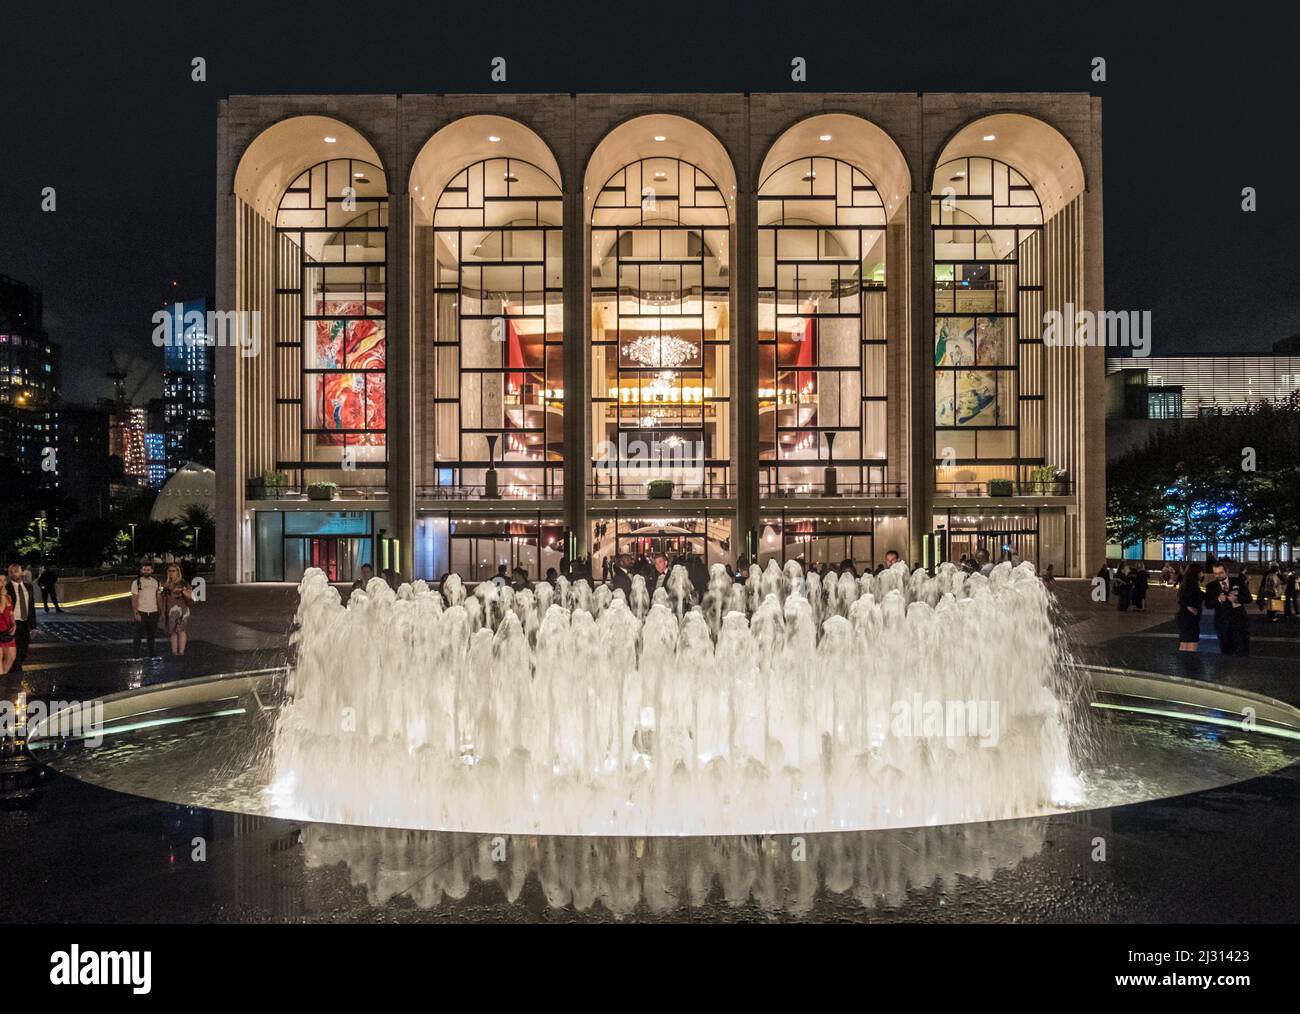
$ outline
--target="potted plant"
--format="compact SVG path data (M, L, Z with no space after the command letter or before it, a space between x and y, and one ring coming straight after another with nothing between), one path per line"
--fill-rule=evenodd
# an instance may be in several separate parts
M336 484L328 481L317 481L309 484L307 488L307 496L309 500L318 501L328 501L333 500L336 488Z
M1034 467L1029 474L1033 492L1042 495L1058 495L1063 492L1061 485L1064 479L1066 470L1047 465Z
M987 496L994 497L1011 496L1013 492L1013 482L1009 479L989 479L986 484Z
M259 478L252 480L251 487L250 499L278 499L282 497L288 484L288 477L286 473L272 469L266 469Z
M647 494L650 499L671 499L673 494L674 484L672 480L664 479L650 480L647 484Z

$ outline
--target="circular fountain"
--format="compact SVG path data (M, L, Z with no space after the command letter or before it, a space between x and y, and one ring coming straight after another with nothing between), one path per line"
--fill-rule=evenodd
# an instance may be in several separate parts
M378 579L343 603L318 570L302 581L292 667L174 684L103 700L103 723L88 737L55 736L58 716L32 733L47 763L89 782L173 802L336 825L514 835L635 837L797 834L978 824L1171 796L1266 774L1295 760L1300 712L1275 700L1222 687L1073 665L1052 620L1049 596L1028 565L1001 565L987 578L944 566L933 576L899 565L878 575L804 576L797 565L769 566L738 584L716 566L705 594L695 603L683 570L651 595L638 578L630 596L562 581L518 593L486 583L469 594L454 576L440 595L419 582L394 592Z

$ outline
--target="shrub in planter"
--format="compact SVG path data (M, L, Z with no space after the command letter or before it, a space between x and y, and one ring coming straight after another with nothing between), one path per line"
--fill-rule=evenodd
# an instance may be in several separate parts
M987 481L986 487L988 496L1011 496L1013 491L1013 484L1011 480L1007 479L992 479Z
M333 499L335 494L336 486L333 482L312 482L307 489L307 495L309 500L323 501L328 501Z
M252 499L277 499L282 497L288 484L288 477L286 473L267 468L258 479L253 480L251 495Z
M647 489L648 497L654 499L671 499L673 493L674 485L672 480L658 479L647 482Z
M1058 484L1062 483L1065 473L1065 469L1057 469L1048 465L1034 467L1030 473L1031 490L1035 493L1041 495L1055 495L1062 491Z

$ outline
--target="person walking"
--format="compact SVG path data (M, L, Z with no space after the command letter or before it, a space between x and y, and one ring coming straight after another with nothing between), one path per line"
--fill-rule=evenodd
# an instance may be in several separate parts
M173 656L184 656L187 645L187 626L194 600L192 588L185 580L178 564L172 563L167 565L165 577L160 593L160 609Z
M1200 584L1201 574L1201 567L1194 563L1189 563L1184 572L1178 595L1178 613L1179 651L1197 652L1200 636L1200 626L1204 597Z
M50 610L50 604L53 600L56 612L60 613L63 611L58 600L57 589L57 574L51 566L43 566L36 585L41 589L44 611L48 614Z
M142 636L147 640L148 657L153 657L155 650L155 639L159 616L160 584L154 576L152 563L141 563L137 577L130 585L132 611L135 622L133 657L140 658Z
M34 584L25 575L21 563L14 561L8 564L6 586L7 593L12 602L14 624L15 658L10 671L20 671L26 657L32 635L37 628Z

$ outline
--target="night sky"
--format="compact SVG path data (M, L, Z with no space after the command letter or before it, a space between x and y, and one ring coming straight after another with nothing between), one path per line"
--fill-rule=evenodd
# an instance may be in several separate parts
M809 59L808 91L1088 91L1103 98L1106 308L1153 310L1154 355L1267 353L1275 339L1300 332L1300 291L1294 254L1300 211L1294 174L1300 154L1300 15L1279 5L1040 3L933 3L890 15L893 4L592 4L574 8L546 3L225 3L0 3L0 149L5 157L0 199L0 271L43 289L47 330L64 348L64 395L80 401L110 394L103 376L108 347L142 360L161 357L150 341L150 316L170 293L203 295L214 288L215 102L230 94L339 92L618 91L790 91L790 57ZM491 85L488 61L506 56L510 81ZM207 59L208 82L190 82L190 59ZM57 187L57 212L39 210L44 186ZM1258 212L1241 212L1244 186L1258 189ZM1089 80L1094 56L1107 59L1107 82Z

